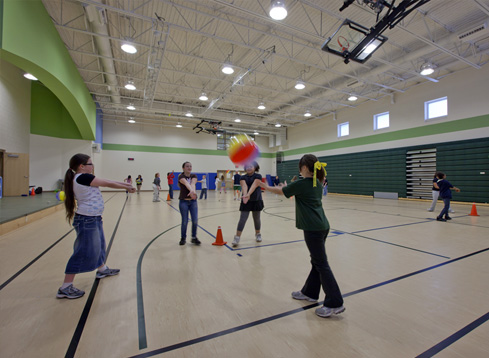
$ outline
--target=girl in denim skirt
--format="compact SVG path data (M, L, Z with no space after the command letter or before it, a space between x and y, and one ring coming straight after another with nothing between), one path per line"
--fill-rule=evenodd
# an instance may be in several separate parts
M124 183L98 178L93 175L93 162L90 156L83 154L76 154L70 159L69 168L66 173L64 182L66 199L65 198L66 217L68 221L72 220L77 235L74 245L74 251L66 266L64 284L59 288L56 298L64 298L75 299L83 296L85 292L73 286L73 282L76 274L97 270L96 278L101 278L118 274L120 270L108 268L105 264L106 254L105 241L101 216L104 209L104 202L99 187L101 186L119 189L124 189L132 193L137 190L129 183Z

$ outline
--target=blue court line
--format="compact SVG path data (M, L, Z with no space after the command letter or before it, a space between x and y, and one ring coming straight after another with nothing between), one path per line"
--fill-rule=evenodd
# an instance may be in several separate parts
M151 351L129 357L130 358L145 358L182 348L199 343L223 336L249 328L276 320L280 318L304 311L323 304L324 300L320 302L315 303L265 318L214 333L179 343L164 347ZM342 296L345 298L383 286L422 273L438 268L443 266L484 252L489 251L489 247L448 261L413 272L405 275L357 290L348 293Z
M78 345L86 323L88 318L89 313L94 300L97 289L99 284L100 278L95 278L93 285L86 303L72 338L65 356L65 358L74 358L76 351ZM113 242L126 205L128 200L127 195L122 210L113 231L106 254L106 258L104 263L107 262L111 247Z
M480 317L463 328L447 338L426 351L415 357L418 358L430 358L437 354L441 351L449 346L470 332L484 323L489 320L489 312L484 315Z

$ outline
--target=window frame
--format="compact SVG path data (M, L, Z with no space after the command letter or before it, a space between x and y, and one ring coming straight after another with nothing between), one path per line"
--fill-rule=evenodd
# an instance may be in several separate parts
M390 115L389 111L373 115L373 127L374 131L375 131L388 128L390 127ZM387 115L387 126L379 128L378 125L378 118L383 116Z
M344 122L337 125L337 137L340 138L346 137L350 135L349 124L349 122ZM341 128L346 125L348 129L348 133L349 134L341 135Z
M424 120L427 121L448 116L448 102L447 95L443 97L427 101L424 102ZM446 112L445 114L433 117L429 117L429 106L436 103L443 102L444 100L446 107Z

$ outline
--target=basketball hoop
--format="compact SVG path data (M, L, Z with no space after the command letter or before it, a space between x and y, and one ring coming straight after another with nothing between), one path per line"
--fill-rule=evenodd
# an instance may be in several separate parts
M339 36L337 40L338 44L341 48L341 52L346 52L344 51L348 50L350 45L348 40L343 36Z

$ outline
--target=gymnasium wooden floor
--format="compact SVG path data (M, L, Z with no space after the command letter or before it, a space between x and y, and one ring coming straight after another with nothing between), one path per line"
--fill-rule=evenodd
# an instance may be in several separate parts
M203 243L200 247L191 245L179 246L180 220L177 201L152 203L152 193L132 194L127 201L125 193L105 192L104 226L108 247L108 266L121 269L120 275L96 281L95 273L81 274L75 280L76 286L86 291L84 298L75 300L55 299L76 236L60 211L0 237L0 357L197 357L202 358L239 357L349 357L395 358L404 357L489 358L489 207L477 206L479 217L469 216L471 205L453 204L453 221L445 223L434 221L436 214L427 212L428 202L328 195L323 201L332 229L327 241L328 257L345 299L346 313L326 319L314 315L315 304L291 299L290 293L301 288L310 268L308 253L300 231L295 228L294 201L267 193L264 198L266 208L262 215L262 244L254 242L252 218L248 220L238 251L230 247L238 220L238 204L229 192L219 198L211 191L208 201L199 201L199 237ZM219 225L229 246L212 246Z

